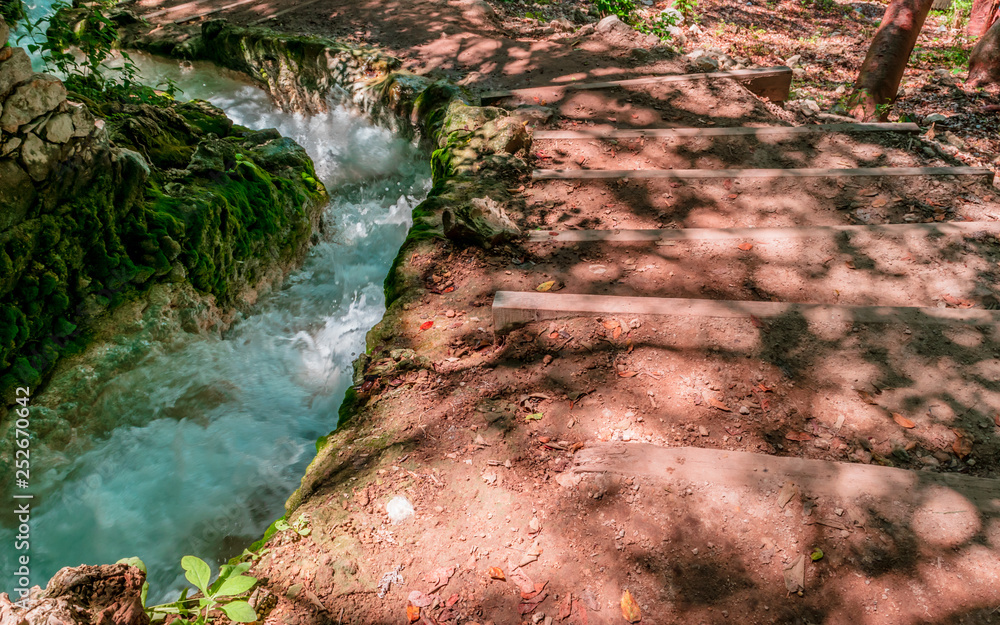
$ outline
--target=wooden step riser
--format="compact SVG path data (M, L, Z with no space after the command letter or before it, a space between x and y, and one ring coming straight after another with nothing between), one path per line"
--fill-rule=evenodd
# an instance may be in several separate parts
M829 238L837 236L880 235L898 237L966 236L981 232L1000 234L1000 222L945 222L934 223L798 227L782 228L698 228L676 229L536 231L529 233L528 242L536 243L654 243L677 241L753 241L816 238Z
M873 123L869 124L831 124L808 126L784 127L764 127L760 128L746 127L692 128L636 129L575 130L541 130L533 132L533 139L540 140L607 140L648 138L655 139L700 138L731 136L737 137L776 138L786 137L791 138L818 134L841 133L899 132L914 133L920 131L919 125L911 123Z
M637 443L589 443L575 455L571 471L578 474L601 473L643 477L673 484L706 483L733 488L750 488L758 492L775 491L789 481L806 497L833 497L843 500L862 498L878 498L933 508L934 489L945 489L959 494L974 506L969 515L971 522L978 524L977 512L991 518L1000 513L1000 480L972 477L956 474L911 471L897 468L787 457L778 457L745 452L695 448L667 448ZM938 513L964 513L951 500Z
M741 319L753 317L760 319L773 319L785 317L801 318L812 324L845 323L886 323L914 325L967 323L995 325L1000 323L1000 310L867 306L847 306L748 301L734 301L673 298L635 297L527 292L497 291L493 305L494 328L497 333L504 333L515 327L540 320L605 315L632 315L677 316Z
M549 101L560 98L574 91L597 90L620 88L632 88L664 84L681 84L700 81L735 80L743 83L752 93L775 102L781 102L787 99L792 79L792 70L787 67L775 67L707 73L686 74L659 76L591 83L572 83L564 85L552 85L487 93L481 97L482 105L493 104L505 99L514 98L524 102L534 103L536 99Z
M925 176L980 176L993 180L993 171L987 168L967 167L904 167L894 168L873 168L834 169L830 168L774 169L663 170L659 169L619 170L555 170L551 169L533 170L532 175L533 180L620 180L643 179L684 180L700 180L734 178L751 179L781 179L830 177L835 178L858 177L902 177Z

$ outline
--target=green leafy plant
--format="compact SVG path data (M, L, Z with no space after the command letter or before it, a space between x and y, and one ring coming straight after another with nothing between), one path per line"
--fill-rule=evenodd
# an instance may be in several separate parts
M25 21L26 32L33 42L26 46L32 53L39 52L48 69L61 74L68 89L95 100L118 99L150 103L173 98L179 91L171 79L156 86L165 88L161 92L140 82L139 69L127 52L118 50L122 61L120 67L111 67L110 62L114 60L118 37L117 26L98 2L85 9L77 9L61 0L51 5L54 12L51 17ZM47 27L44 38L39 36L47 19Z
M635 14L637 7L634 0L595 0L595 7L602 16L615 15L624 22L632 24L635 20Z
M700 16L695 13L698 4L698 0L674 0L671 7L677 10L689 22L696 22L700 21Z
M208 564L199 558L189 555L182 558L181 565L185 572L185 578L200 591L201 597L187 598L188 589L184 590L178 600L171 603L147 607L146 610L152 620L160 620L173 615L181 618L171 622L195 625L206 625L211 622L211 612L219 608L232 621L238 623L249 623L257 621L257 615L253 608L246 600L239 598L253 588L258 579L244 574L250 567L250 563L229 564L221 566L219 574L215 581L211 583L211 570Z
M307 527L308 522L308 518L304 516L301 516L290 524L285 519L280 519L275 522L274 526L277 531L282 532L280 531L292 530L304 537L309 535L311 533L311 529Z

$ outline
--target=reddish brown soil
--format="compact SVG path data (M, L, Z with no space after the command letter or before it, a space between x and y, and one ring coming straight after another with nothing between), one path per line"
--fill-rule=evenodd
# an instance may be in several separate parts
M842 323L813 325L794 313L773 320L611 316L535 323L498 337L492 331L490 306L497 290L531 290L550 279L558 292L824 303L997 308L1000 243L993 235L899 237L860 235L742 242L679 242L674 245L521 243L487 251L428 240L406 261L427 286L421 296L394 306L399 322L372 354L384 365L390 349L408 348L430 359L433 368L382 375L354 421L332 439L339 446L325 480L294 514L312 529L306 538L288 530L274 537L254 570L278 601L267 623L405 623L412 590L435 595L418 616L421 623L625 623L619 603L625 589L635 597L646 623L792 623L817 625L995 623L1000 602L1000 525L996 509L961 514L965 500L928 498L915 507L860 493L845 499L799 497L779 507L780 480L757 489L616 474L581 477L571 471L575 451L599 441L636 441L994 476L1000 466L1000 335L996 327ZM820 179L792 180L722 180L693 183L541 181L526 186L516 218L525 230L827 225L1000 219L997 190L980 179ZM530 39L455 3L321 1L279 17L276 28L358 38L380 44L422 70L433 69L482 88L681 70L676 58L637 67L631 49L647 40L553 35ZM538 167L604 169L910 166L958 164L944 156L927 157L919 137L823 135L792 140L720 139L537 142L532 150ZM668 88L578 93L543 104L557 112L551 128L782 125L795 118L731 82ZM788 592L782 570L818 548L824 556L806 565L803 595ZM390 525L385 505L398 494L415 504L415 518ZM226 15L245 24L285 5L264 1ZM519 575L546 584L533 607L518 592ZM395 570L402 577L380 596L379 583Z

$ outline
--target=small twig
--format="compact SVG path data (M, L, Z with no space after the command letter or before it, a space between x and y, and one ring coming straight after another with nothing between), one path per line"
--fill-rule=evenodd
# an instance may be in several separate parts
M342 623L342 619L345 608L343 607L342 607L338 616L337 621L337 625L341 625Z

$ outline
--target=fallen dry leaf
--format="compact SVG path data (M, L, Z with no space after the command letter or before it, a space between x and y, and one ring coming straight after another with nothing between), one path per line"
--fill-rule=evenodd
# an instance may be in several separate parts
M742 244L738 245L738 249L742 250L743 251L748 251L752 249L754 244L750 243L740 243Z
M527 594L533 594L535 590L535 584L523 571L518 568L513 568L510 572L509 581L517 585L522 595Z
M876 199L872 201L872 206L876 208L882 207L886 205L888 202L886 199L882 198L876 198Z
M558 332L552 332L549 334L549 338L552 339L558 339L560 335L559 334Z
M620 323L615 319L610 319L612 320L607 320L602 323L603 327L608 330L612 330L616 328L620 328Z
M760 329L764 327L764 323L756 316L751 314L749 319L754 327Z
M432 572L424 576L423 580L432 585L433 589L431 592L447 584L457 569L453 565L448 567L439 567ZM485 441L481 436L477 436L476 443L485 445Z
M706 399L709 404L710 405L715 408L727 412L731 412L731 409L723 402L713 397L707 397Z
M973 442L969 437L959 430L953 430L957 437L952 446L953 451L959 458L963 459L973 452Z
M916 427L916 423L909 419L897 413L892 413L892 417L895 422L902 427L910 429Z
M995 424L1000 427L1000 412L999 412L995 414L993 419Z
M805 563L805 556L800 554L787 566L785 567L783 571L786 588L790 593L796 593L804 591Z
M730 194L726 197L728 197L728 199L733 200L738 198L738 194Z
M410 604L418 608L430 606L433 602L433 600L429 595L418 590L412 590L407 597Z
M798 491L796 486L791 482L785 482L779 492L778 497L778 502L779 508L783 509L788 504Z
M785 434L784 438L788 440L795 441L800 441L800 442L813 440L814 436L805 432L790 431Z
M642 618L640 608L631 595L630 591L626 590L623 595L621 601L621 608L624 618L631 623L638 623Z
M877 402L872 394L865 391L858 390L856 392L861 399L867 404L872 405L878 405Z
M558 620L564 620L570 616L572 609L572 593L567 593L563 601L559 607Z
M613 339L617 339L621 336L622 332L622 329L620 325L617 325L613 330L613 331L612 335Z
M855 264L852 260L845 261L845 265L850 269L856 269L856 265Z
M498 567L490 567L488 571L489 576L493 579L503 581L507 581L503 571Z
M413 623L420 619L420 608L409 604L406 608L408 622Z
M546 292L550 291L555 284L555 280L551 280L542 283L537 286L535 291L542 292Z
M431 321L427 321L422 324L421 323L420 329L421 331L425 331L433 327L434 323L432 320Z
M618 373L618 376L624 378L628 378L636 376L638 373L634 371L623 371Z
M460 599L460 595L456 593L448 598L445 605L450 608L456 604Z

